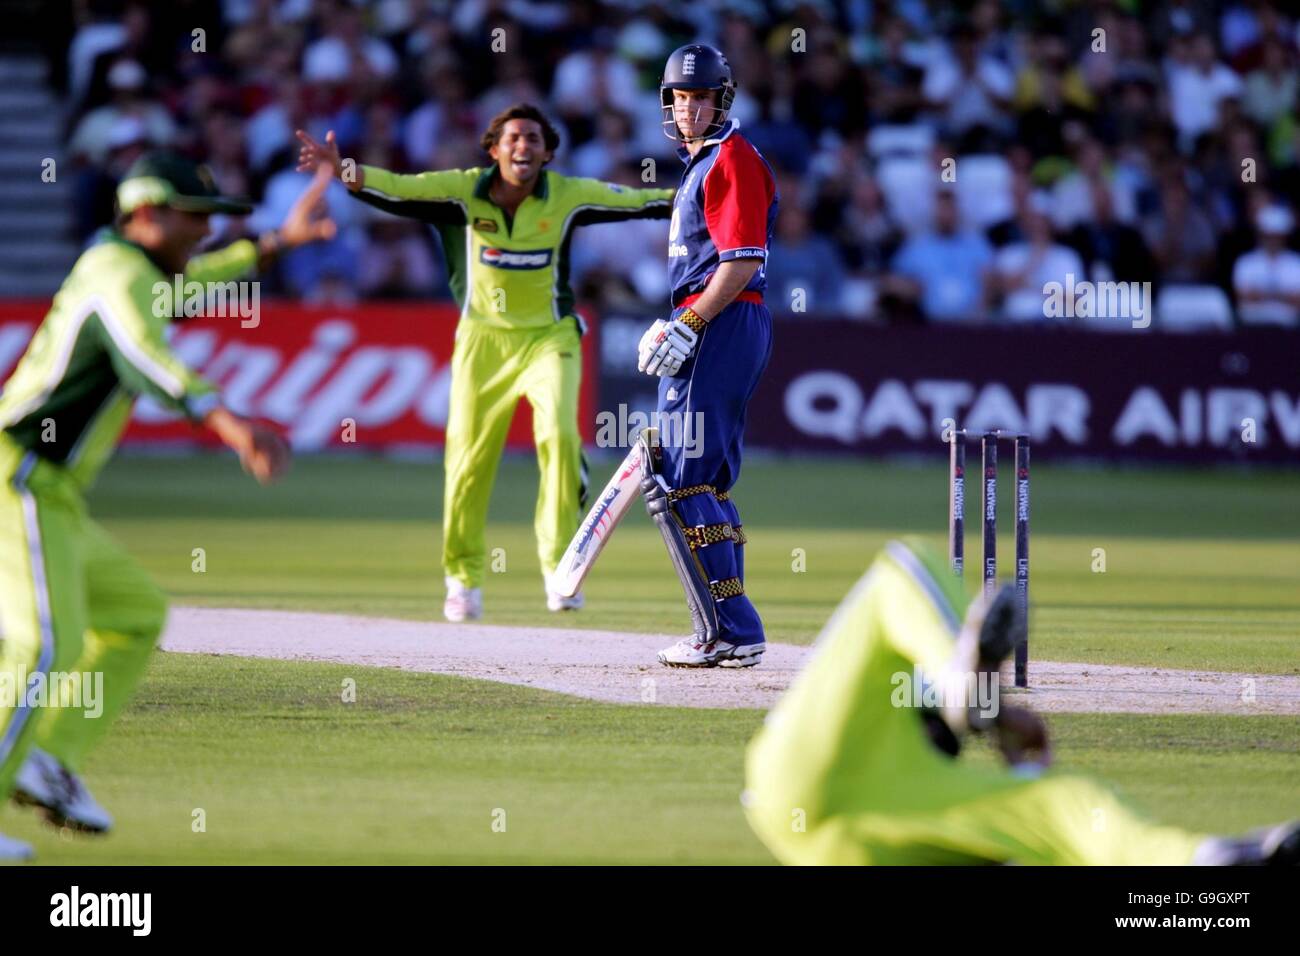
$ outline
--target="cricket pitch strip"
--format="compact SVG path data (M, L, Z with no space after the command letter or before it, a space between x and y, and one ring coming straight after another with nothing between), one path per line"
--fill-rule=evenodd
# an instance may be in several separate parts
M343 663L452 675L533 687L613 703L704 708L770 708L795 677L812 651L811 647L770 643L762 663L754 668L689 670L661 666L654 655L680 636L561 628L455 624L289 611L176 607L171 612L162 643L163 651ZM1003 673L1002 686L1008 698L1043 712L1118 713L1196 713L1300 715L1300 677L1183 670L1034 660L1028 690L1013 689L1009 673Z

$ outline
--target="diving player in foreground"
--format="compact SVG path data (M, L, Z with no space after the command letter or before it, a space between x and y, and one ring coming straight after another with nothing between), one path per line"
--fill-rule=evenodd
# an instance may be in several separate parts
M778 859L789 864L882 864L889 865L1003 863L1089 865L1294 865L1300 862L1300 824L1292 822L1236 838L1197 833L1144 820L1106 788L1083 775L1052 771L1046 724L1031 711L999 702L991 676L1024 636L1024 617L1012 585L969 607L959 578L923 543L909 540L890 542L826 624L810 660L747 748L745 810L751 826ZM993 734L1009 770L957 760L964 736L980 730ZM969 689L991 684L994 695L971 695ZM934 692L929 708L915 677Z
M194 374L171 350L163 333L172 316L160 308L156 286L170 286L178 273L187 281L224 282L237 279L282 249L333 236L336 225L322 214L321 198L329 176L318 176L291 209L279 230L191 259L213 213L246 214L251 206L219 197L208 171L172 154L152 153L138 159L117 189L118 222L78 259L0 396L0 740L0 797L38 806L53 824L89 832L105 832L113 822L77 776L85 759L132 696L163 627L167 604L163 593L87 513L84 494L113 453L138 395L149 395L209 429L238 454L245 469L263 484L275 479L288 464L288 448L277 432L223 409L215 388ZM53 673L102 675L101 713L87 713L76 679L36 694ZM30 859L31 846L0 834L0 859Z
M758 664L766 647L762 623L743 586L743 531L730 491L740 474L746 407L771 356L772 316L763 301L765 264L778 206L775 178L768 164L727 117L736 90L728 60L714 47L693 43L671 53L660 82L665 134L683 143L678 152L686 165L673 207L668 252L673 308L668 321L656 320L640 341L638 368L660 378L656 414L660 427L659 446L646 450L647 474L641 486L648 511L659 527L686 595L695 633L658 654L661 664L686 667L743 667Z

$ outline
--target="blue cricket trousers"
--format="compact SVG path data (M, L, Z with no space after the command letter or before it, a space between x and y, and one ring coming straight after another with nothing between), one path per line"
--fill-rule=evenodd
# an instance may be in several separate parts
M659 382L657 416L660 421L664 478L674 490L700 489L674 502L674 510L687 528L729 525L739 534L741 519L729 493L740 475L747 405L770 359L772 344L772 318L766 305L738 300L719 313L704 330L694 352L675 377L663 376ZM764 641L763 625L743 586L743 534L704 545L696 552L714 591L721 639L738 645Z

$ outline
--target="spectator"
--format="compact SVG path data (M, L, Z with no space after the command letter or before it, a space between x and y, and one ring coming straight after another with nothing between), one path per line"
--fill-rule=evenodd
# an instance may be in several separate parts
M954 192L943 190L935 197L933 229L908 239L899 250L892 263L892 274L881 282L881 295L917 305L928 320L968 322L978 321L984 308L986 272L993 260L993 250L985 238L976 232L960 228L957 202Z
M1009 134L1010 126L1007 110L1015 89L1015 77L1008 67L991 56L980 53L976 33L968 26L962 26L953 32L951 52L947 55L936 57L927 70L923 83L923 94L929 105L940 112L946 136L969 141L982 130ZM979 151L963 147L961 151Z
M86 19L77 30L68 52L69 95L73 108L81 108L89 94L97 60L101 56L121 49L128 41L127 27L120 17L122 4L116 0L90 0L86 5Z
M1014 106L1018 115L1018 141L1031 143L1038 154L1062 154L1065 146L1064 127L1067 122L1085 119L1091 115L1097 104L1093 94L1086 84L1080 69L1069 64L1067 49L1062 38L1044 30L1034 37L1030 49L1030 61L1020 72L1016 79Z
M839 252L831 241L813 232L810 214L799 203L795 202L781 210L766 267L768 289L766 300L774 315L785 316L804 314L811 316L835 315L839 309L845 270Z
M1046 318L1045 303L1046 290L1049 282L1068 287L1086 279L1083 262L1074 250L1055 241L1045 199L1036 195L1021 211L1021 230L1026 239L1006 246L997 253L991 281L995 294L1001 298L1003 317L1018 321L1041 321Z
M1154 257L1161 282L1202 283L1211 280L1217 241L1215 231L1208 217L1191 198L1179 167L1175 166L1166 174L1160 196L1160 210L1148 219L1143 228L1144 238Z
M440 142L457 136L470 138L476 142L481 128L463 73L454 56L446 55L427 57L422 66L427 100L406 117L402 135L404 150L414 169L423 170L440 168L434 157Z
M1092 216L1080 219L1068 235L1068 244L1081 254L1086 265L1089 279L1096 282L1120 281L1131 282L1151 281L1155 271L1154 261L1139 230L1120 220L1114 215L1111 190L1096 185L1091 198Z
M1290 50L1279 40L1271 38L1263 44L1260 67L1248 74L1245 83L1242 107L1247 116L1261 126L1268 127L1295 108L1297 101L1297 89L1300 83Z
M107 157L115 127L129 120L139 123L150 143L155 146L169 146L177 134L175 124L165 109L146 95L146 75L142 66L134 60L118 60L109 70L108 83L112 93L111 102L88 113L77 126L68 147L74 157L97 165L102 164Z
M366 34L361 11L348 3L335 1L325 18L326 24L325 35L306 48L303 58L303 77L307 82L324 83L362 82L387 79L397 72L398 62L391 48L381 40Z
M614 107L635 116L638 108L637 98L641 96L637 75L631 64L615 55L613 34L606 30L597 30L587 48L574 51L563 58L556 68L551 94L552 102L577 144L583 142L593 134L597 113Z
M367 207L362 216L366 221L365 229L367 238L358 268L357 286L361 296L392 299L426 298L436 293L445 279L433 253L425 228L417 221L398 217Z
M1183 145L1188 149L1199 134L1215 129L1218 124L1220 106L1225 99L1241 96L1242 82L1235 72L1217 60L1212 38L1205 34L1197 34L1189 38L1180 38L1171 45L1171 56L1167 68L1171 114Z
M796 60L795 83L793 94L794 107L801 123L815 140L825 131L832 130L838 137L863 132L866 124L866 94L861 75L840 49L839 32L828 27L809 31L809 54Z
M308 91L298 77L290 73L283 76L275 91L275 97L252 115L246 126L246 138L249 164L252 171L259 174L265 172L272 159L292 147L294 129L308 127L312 118L308 105Z
M874 123L909 124L915 120L925 103L920 89L925 73L922 54L910 44L906 21L898 16L888 16L880 27L880 47L870 62L869 102Z
M794 81L788 67L782 63L774 68L759 98L759 116L756 122L746 128L750 140L771 163L802 176L808 169L811 155L814 151L814 144L810 134L797 114L793 100Z
M837 237L849 268L863 278L876 279L886 273L889 262L903 241L901 231L889 215L882 193L876 181L867 175L854 178L850 203L845 211Z
M1295 327L1300 323L1300 255L1285 246L1294 225L1294 219L1290 210L1280 205L1270 205L1262 209L1255 219L1259 238L1259 247L1238 259L1233 270L1233 285L1238 305L1238 312L1242 322L1276 324Z
M116 189L121 177L135 160L149 149L151 144L143 124L136 117L128 117L119 121L112 129L108 143L108 153L102 165L90 165L78 172L75 182L76 237L84 242L114 218Z
M1121 172L1108 163L1103 147L1096 139L1088 138L1079 143L1076 149L1076 165L1074 170L1058 180L1052 191L1052 218L1055 229L1065 232L1084 222L1097 220L1097 196L1106 193L1107 213L1128 224L1136 219L1135 191L1134 184Z
M1291 46L1296 40L1295 23L1283 17L1279 12L1275 3L1268 0L1255 0L1248 4L1237 4L1225 13L1221 23L1221 41L1229 64L1240 74L1248 73L1262 65L1265 45L1274 40L1279 40ZM1240 14L1244 14L1233 24L1233 20ZM1234 30L1234 25L1243 28Z
M615 110L610 110L601 114L596 120L596 137L574 151L569 167L574 175L593 178L609 179L614 168L636 162L631 140L632 130L630 117Z

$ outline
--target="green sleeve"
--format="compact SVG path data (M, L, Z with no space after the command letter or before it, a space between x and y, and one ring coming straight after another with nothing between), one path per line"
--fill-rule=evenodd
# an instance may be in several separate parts
M240 239L223 248L193 257L187 262L184 277L186 281L209 282L224 282L238 279L250 273L256 268L258 257L256 244L249 239Z
M367 204L394 214L440 225L463 225L468 221L466 210L481 169L433 171L417 174L397 174L387 170L363 165L363 188L350 194Z
M645 189L625 187L595 179L567 178L566 185L572 205L578 210L574 220L575 224L622 221L629 219L667 219L671 217L674 189Z
M200 420L220 402L215 387L190 370L173 352L164 335L171 316L156 314L155 302L159 310L170 301L170 296L162 295L156 287L166 282L141 271L106 290L96 311L101 341L124 389L132 395L148 395L196 420Z

